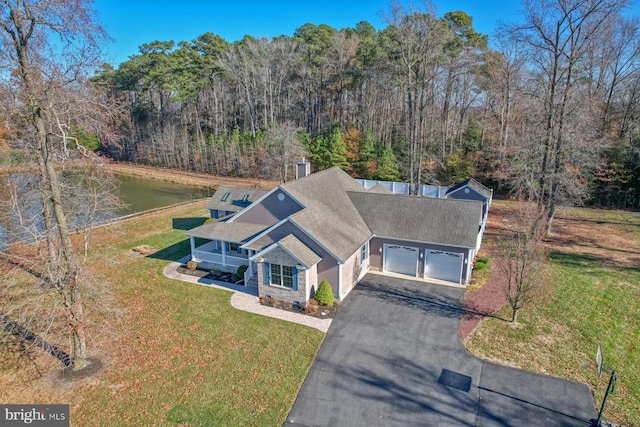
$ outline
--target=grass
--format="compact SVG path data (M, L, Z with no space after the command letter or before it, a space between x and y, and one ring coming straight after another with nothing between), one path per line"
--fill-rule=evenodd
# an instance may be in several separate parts
M51 375L35 379L27 385L33 389L32 400L36 400L39 393L52 396L61 403L71 403L71 425L85 426L176 425L202 426L221 425L282 425L324 337L319 331L299 325L235 310L229 304L230 292L166 279L161 272L168 262L189 253L189 242L181 230L172 229L172 219L180 215L183 223L201 224L205 215L204 202L197 205L126 222L117 229L104 230L94 237L94 248L89 258L95 274L105 285L111 284L114 304L120 314L101 317L94 313L102 330L93 330L91 348L106 366L97 376L61 387ZM152 245L160 250L149 257L134 256L129 249L142 244ZM23 402L29 391L22 390Z
M592 223L594 226L606 224L612 225L624 232L630 234L635 241L640 241L640 215L636 212L631 212L619 210L606 210L583 208L561 208L558 213L557 217L569 216L574 219Z
M555 246L550 257L551 285L544 299L520 311L518 326L492 318L486 319L467 343L467 347L475 354L516 364L525 369L549 374L587 383L592 387L598 409L606 389L609 376L604 373L599 379L595 372L595 355L598 341L602 344L605 364L615 369L618 377L616 394L608 400L605 415L609 420L629 426L640 426L640 269L626 266L600 262L602 258L570 248ZM568 219L592 222L594 227L608 225L624 231L632 241L640 241L638 214L584 209L564 209L562 215ZM509 318L509 310L505 307L497 317Z

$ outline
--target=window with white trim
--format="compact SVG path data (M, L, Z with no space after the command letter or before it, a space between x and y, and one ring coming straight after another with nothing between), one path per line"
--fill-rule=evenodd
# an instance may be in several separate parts
M296 277L296 271L295 267L271 263L269 266L269 284L272 286L280 286L291 289L296 289L297 282Z
M367 242L361 247L360 252L360 264L364 263L365 260L368 259L369 249L369 242Z

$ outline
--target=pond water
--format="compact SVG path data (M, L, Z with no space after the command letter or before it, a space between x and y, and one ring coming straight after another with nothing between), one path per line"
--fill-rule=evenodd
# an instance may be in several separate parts
M213 190L199 188L178 184L145 178L115 175L119 182L119 194L126 207L118 212L122 216L187 201L209 197L213 192Z
M67 208L69 228L84 227L89 221L95 224L131 214L142 212L175 204L208 197L212 194L213 190L194 187L144 178L116 175L119 186L119 196L124 206L119 209L109 208L114 199L105 198L97 204L105 209L92 213L91 206L96 202L87 203L82 194L76 194L66 199L70 204ZM2 211L0 215L0 251L11 241L30 241L43 230L42 212L38 204L39 195L36 190L38 181L37 176L32 174L17 174L0 177L0 200L14 200L14 205L8 205L2 201ZM12 199L5 188L10 181L17 189L17 195ZM73 181L73 173L64 178ZM86 196L92 198L98 196Z

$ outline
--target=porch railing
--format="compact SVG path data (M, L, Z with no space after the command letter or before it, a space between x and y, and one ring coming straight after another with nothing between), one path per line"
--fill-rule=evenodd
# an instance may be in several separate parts
M249 259L245 256L238 256L226 254L223 260L223 254L217 252L203 251L199 249L194 250L193 256L199 261L202 261L219 264L223 266L229 266L238 267L241 265L249 265Z

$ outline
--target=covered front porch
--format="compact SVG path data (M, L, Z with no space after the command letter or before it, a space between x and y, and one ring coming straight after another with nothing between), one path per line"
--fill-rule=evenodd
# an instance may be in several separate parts
M236 272L239 266L246 266L248 267L244 275L244 280L245 286L257 286L256 272L257 273L256 263L248 259L254 255L255 251L241 248L241 243L218 240L211 240L207 241L203 244L198 245L203 239L190 236L191 258L194 261L211 269L218 269L222 271Z

